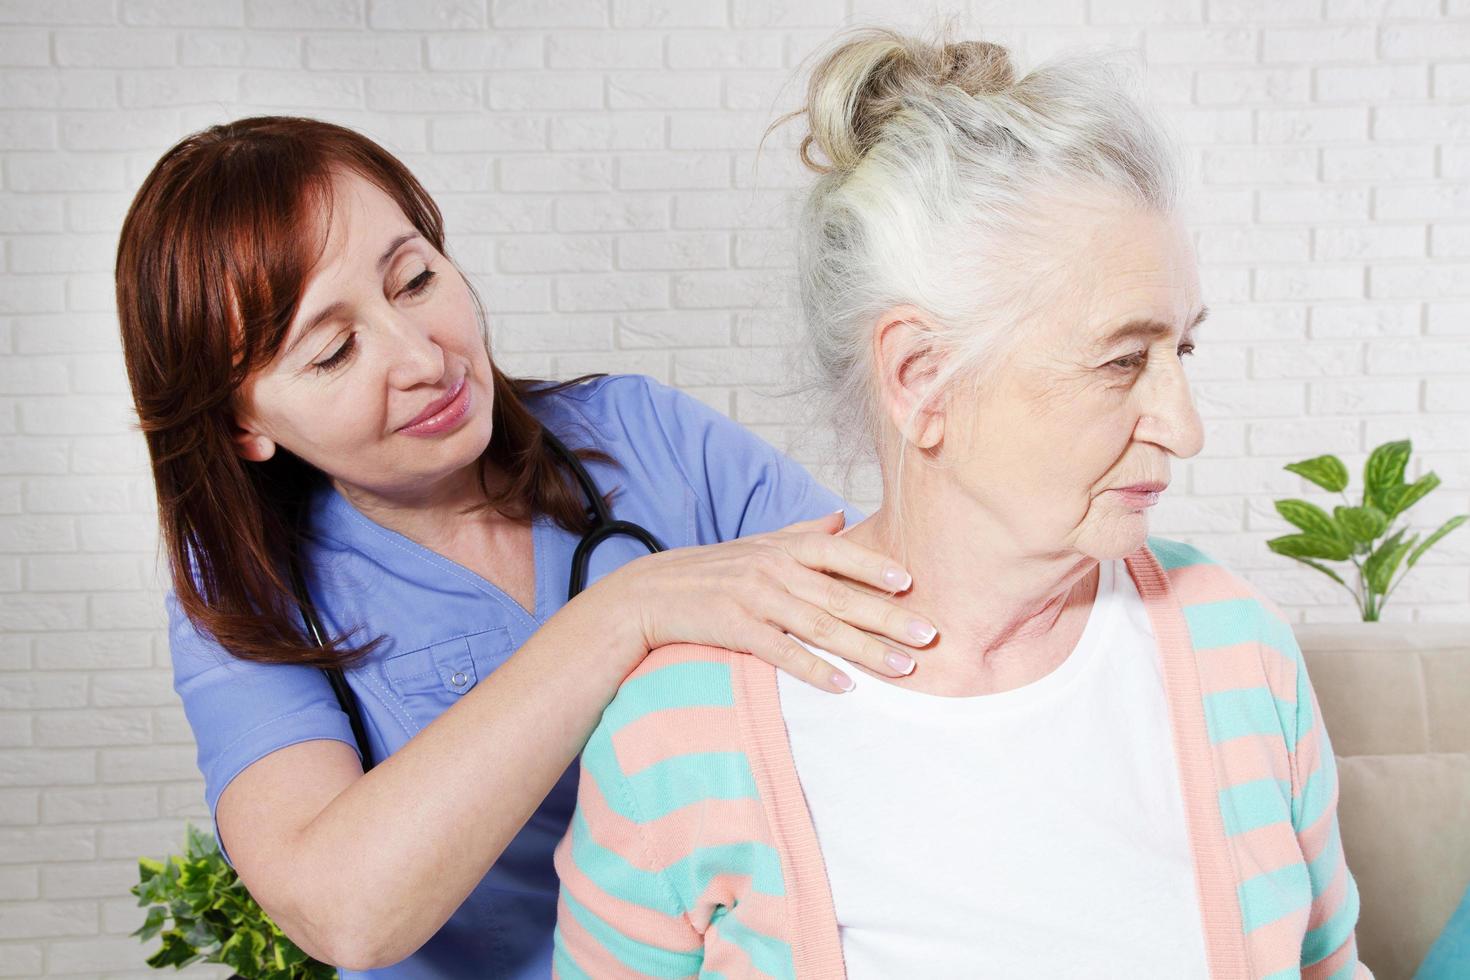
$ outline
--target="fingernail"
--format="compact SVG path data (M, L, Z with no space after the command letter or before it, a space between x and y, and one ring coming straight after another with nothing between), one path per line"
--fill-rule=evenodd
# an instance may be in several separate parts
M855 684L851 678L842 672L834 672L831 677L832 682L843 692L849 692L854 688Z
M885 655L885 663L893 669L906 676L914 670L916 663L914 659L893 650Z
M905 591L911 584L911 575L905 570L891 565L883 571L882 576L885 585L896 591Z
M933 639L937 631L933 626L919 619L910 620L909 627L909 631L911 636L922 644L926 644Z

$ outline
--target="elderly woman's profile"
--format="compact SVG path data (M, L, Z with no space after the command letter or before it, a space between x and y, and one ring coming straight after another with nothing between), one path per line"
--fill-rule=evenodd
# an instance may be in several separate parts
M1198 548L1149 534L1149 510L1172 481L1171 460L1198 455L1204 439L1186 368L1207 312L1181 203L1182 165L1170 131L1105 55L1066 53L1018 78L1005 48L985 41L932 41L869 29L847 36L814 69L807 93L802 159L818 173L799 220L798 254L805 343L837 421L878 457L883 504L844 535L905 561L913 582L896 600L939 627L911 673L894 679L860 668L848 693L824 698L757 659L689 643L655 650L625 681L584 750L577 809L555 858L561 882L555 961L558 976L1320 978L1371 977L1356 954L1357 888L1340 846L1334 755L1299 648L1279 607Z

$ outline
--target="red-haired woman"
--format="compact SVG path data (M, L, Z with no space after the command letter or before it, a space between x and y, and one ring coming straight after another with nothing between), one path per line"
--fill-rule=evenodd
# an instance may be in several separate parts
M168 604L175 683L193 728L217 835L248 888L291 938L314 956L368 977L543 977L548 975L558 892L551 857L573 811L577 754L622 680L653 647L684 640L747 651L833 693L851 684L795 641L795 636L886 674L906 673L933 629L844 579L899 591L909 577L888 558L838 537L841 503L786 457L701 403L641 376L600 376L557 385L509 378L491 362L476 294L447 256L440 212L415 178L383 148L351 130L309 119L263 116L209 128L170 148L145 180L124 222L115 272L128 376L151 456L172 583ZM593 583L569 601L568 579ZM600 545L577 561L578 541Z

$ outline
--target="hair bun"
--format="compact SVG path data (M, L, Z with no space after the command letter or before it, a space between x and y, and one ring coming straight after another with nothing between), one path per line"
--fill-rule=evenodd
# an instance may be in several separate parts
M787 117L805 115L810 127L800 146L801 160L818 173L852 170L880 137L885 122L909 102L932 96L945 86L955 86L971 96L996 95L1014 83L1014 71L1007 48L987 41L931 42L880 28L867 28L854 32L815 67L809 81L806 106ZM813 147L830 163L824 164L812 158Z
M952 84L975 96L995 95L1005 91L1014 83L1015 74L1008 50L1001 45L984 41L963 41L944 45L937 52L941 67L939 73L942 84Z

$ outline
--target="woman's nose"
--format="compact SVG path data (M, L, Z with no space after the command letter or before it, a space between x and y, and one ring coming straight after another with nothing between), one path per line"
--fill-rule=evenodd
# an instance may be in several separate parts
M1156 443L1178 458L1188 458L1200 453L1204 443L1203 427L1183 365L1177 362L1148 388L1148 400L1138 423L1138 434L1140 438Z
M385 337L389 346L389 381L395 388L406 389L422 384L434 384L442 378L445 370L445 356L443 347L438 343L430 326L400 314L389 314L385 319Z

